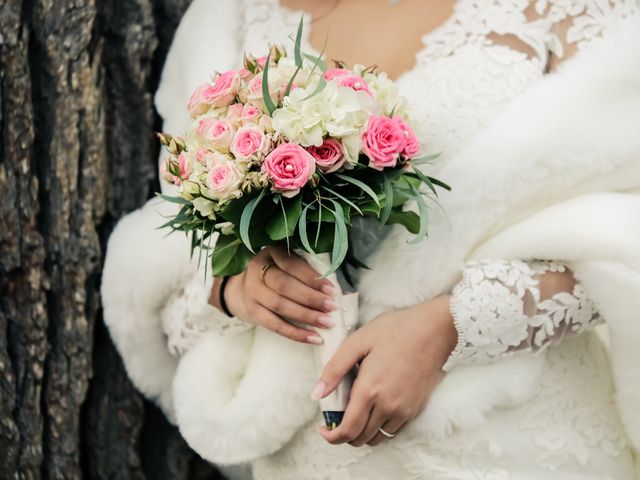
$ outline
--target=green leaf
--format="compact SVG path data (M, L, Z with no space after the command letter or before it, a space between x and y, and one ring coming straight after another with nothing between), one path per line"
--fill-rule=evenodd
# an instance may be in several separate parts
M348 233L345 221L343 209L339 202L329 198L334 207L333 213L335 218L335 224L334 241L331 258L331 266L329 271L324 273L321 277L325 278L336 271L344 261L348 248Z
M422 182L427 185L427 186L434 194L437 197L438 194L433 183L432 182L429 177L428 177L419 169L415 167L414 166L413 171L421 181Z
M427 232L429 220L428 208L424 199L422 195L418 190L413 187L411 188L414 194L414 198L418 206L419 212L420 223L420 227L415 239L408 243L417 243L422 240L427 236Z
M303 62L301 52L301 46L303 29L303 25L304 15L301 16L296 36L294 51L295 64L298 68L302 68Z
M226 206L219 214L223 219L235 225L239 225L242 214L246 206L252 198L256 198L250 194L245 194L241 197L233 201Z
M369 201L360 205L360 208L363 213L363 216L372 216L378 218L380 215L381 208L380 205L375 203L371 201Z
M327 70L327 64L323 61L322 57L324 54L326 47L328 43L328 39L329 37L327 32L323 46L318 56L314 56L307 54L303 54L304 57L314 61L314 65L309 73L308 79L310 79L318 66L323 73Z
M441 155L441 153L437 153L435 154L429 155L417 158L412 158L409 163L414 166L422 164L429 163L433 160L438 159Z
M433 177L428 177L434 185L436 185L448 191L452 191L452 187L445 183Z
M336 177L341 179L358 187L368 195L370 196L375 203L379 206L380 204L378 197L374 191L367 185L361 181L350 176L338 173L333 173Z
M301 67L297 67L289 81L285 90L284 97L288 96L290 93L295 79L297 75L301 69Z
M323 72L327 71L328 67L326 63L321 57L322 56L316 56L309 54L303 53L303 56L313 62L314 62L314 66L311 71L317 67L315 66L319 67L322 72ZM323 50L324 52L324 48L323 46ZM326 41L325 44L326 46Z
M393 186L391 182L388 177L384 177L384 188L385 202L384 207L381 214L380 221L381 225L385 225L390 215L393 204Z
M363 213L359 207L354 203L339 193L330 188L326 186L323 186L322 189L323 189L334 195L339 199L346 203L356 210L362 217Z
M156 195L166 201L173 203L184 205L189 205L192 203L191 202L181 197L177 196L171 196L164 194L157 193Z
M307 100L317 95L326 87L327 83L328 82L324 79L325 78L321 76L317 78L319 80L315 90L312 93L306 97L302 99L302 101Z
M251 219L253 215L255 209L266 193L266 189L263 189L258 196L249 201L249 202L244 209L240 221L240 237L242 241L251 252L255 253L252 247L249 234L249 230Z
M303 246L308 252L312 254L316 254L316 253L311 246L308 238L307 229L307 213L309 208L314 204L310 203L303 208L299 220L299 234L301 242Z
M282 207L282 212L276 212L267 223L266 228L267 233L272 240L276 241L291 237L294 234L296 226L300 217L302 208L301 203L301 196L297 194L297 196L287 201L282 197L280 202Z
M262 88L263 100L267 109L270 117L277 108L272 99L269 92L268 75L270 59L271 52L270 51L266 58L265 65L263 73L262 82Z
M400 211L393 208L387 221L387 224L399 224L404 226L410 233L414 234L418 234L420 227L420 218L415 212L407 211Z
M234 236L226 236L220 235L217 240L214 251L211 257L212 274L218 277L235 275L245 270L248 262L253 257L253 253L247 249L240 239Z

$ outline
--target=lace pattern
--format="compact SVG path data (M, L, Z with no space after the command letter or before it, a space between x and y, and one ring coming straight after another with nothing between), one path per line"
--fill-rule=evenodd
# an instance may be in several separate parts
M244 332L250 329L252 325L235 318L230 318L208 303L209 296L213 281L211 277L204 280L201 275L195 274L193 278L179 291L170 299L160 313L161 324L167 337L167 346L171 354L178 356L189 350L201 336L210 331L215 331L222 335L229 336Z
M459 364L488 363L517 352L538 352L551 343L559 341L569 332L578 333L601 322L601 318L581 285L576 283L572 292L561 292L541 301L539 282L541 276L548 272L564 272L565 266L552 262L527 262L525 261L468 262L463 272L463 278L453 290L450 306L458 334L458 343L442 369L447 371Z

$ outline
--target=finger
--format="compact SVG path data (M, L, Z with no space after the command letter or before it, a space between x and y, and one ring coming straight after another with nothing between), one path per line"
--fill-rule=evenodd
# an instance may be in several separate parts
M368 344L364 341L364 337L357 331L348 336L333 356L325 366L318 382L314 390L314 396L318 399L323 398L330 394L339 384L345 375L362 359L368 354Z
M269 251L273 261L281 270L293 276L313 289L320 291L329 295L333 295L337 292L328 279L321 279L321 273L316 271L303 259L299 256L294 254L289 254L286 249L274 248Z
M407 422L407 420L402 417L398 416L394 416L386 421L380 428L384 429L388 433L396 435L403 429ZM366 443L371 446L375 446L385 441L392 440L386 436L378 430L376 435Z
M263 285L262 287L258 287L254 295L257 302L280 317L293 321L299 322L320 328L329 328L333 323L332 318L325 313L316 311L300 305L297 303Z
M358 389L355 383L341 424L335 430L330 430L326 427L320 430L321 435L331 444L338 444L350 442L359 437L362 433L369 420L374 404L374 397L363 389Z
M373 408L368 420L361 434L357 438L350 442L351 446L359 447L371 441L379 433L379 428L389 420L389 412L383 408L377 403Z
M319 344L322 343L322 338L314 332L303 328L297 327L279 317L263 306L256 304L251 314L252 317L256 323L280 335L295 341L303 343Z
M274 265L269 269L264 277L264 281L265 285L277 293L286 297L298 304L302 305L319 312L330 312L336 310L338 306L337 302L329 296L311 287Z

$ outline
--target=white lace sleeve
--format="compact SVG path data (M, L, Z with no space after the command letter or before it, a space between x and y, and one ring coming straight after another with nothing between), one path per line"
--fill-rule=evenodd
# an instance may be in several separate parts
M161 323L167 338L167 345L171 354L180 355L189 350L204 333L214 330L223 335L234 335L249 330L253 325L238 319L229 317L208 303L209 296L213 281L211 277L204 280L201 274L196 273L192 279L166 303L160 314Z
M581 285L576 282L572 292L560 292L547 299L540 299L540 277L549 271L562 272L566 270L564 265L552 262L525 262L516 260L511 261L471 262L465 265L462 279L453 290L450 303L450 307L458 334L458 343L443 367L446 372L456 365L465 364L488 363L519 352L538 352L551 343L560 341L568 332L578 333L601 322L601 318Z

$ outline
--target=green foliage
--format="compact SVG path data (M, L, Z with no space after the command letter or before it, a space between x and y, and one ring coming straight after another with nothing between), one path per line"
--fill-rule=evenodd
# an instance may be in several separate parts
M264 103L269 115L272 116L277 107L271 98L269 90L268 78L270 59L271 53L270 51L266 58L265 65L263 73L262 82L262 91L263 99Z

